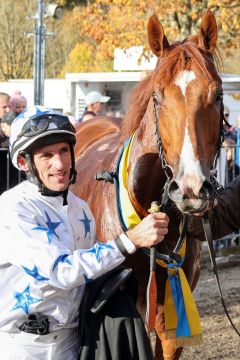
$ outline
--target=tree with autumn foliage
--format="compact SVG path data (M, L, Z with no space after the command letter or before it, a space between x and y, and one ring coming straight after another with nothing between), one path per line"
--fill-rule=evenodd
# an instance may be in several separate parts
M164 26L166 34L170 42L178 39L182 39L191 34L198 32L202 14L208 7L215 15L218 23L219 31L219 47L224 55L223 58L227 55L233 56L236 51L240 51L240 46L239 42L240 36L240 5L239 0L224 0L220 1L210 0L166 0L162 2L150 0L148 2L139 0L138 1L120 0L97 0L85 7L75 7L72 11L65 15L64 22L78 33L79 39L71 51L62 71L62 76L67 72L78 71L76 72L93 71L113 71L113 65L114 49L117 47L125 49L135 45L143 45L146 55L148 50L147 41L147 23L151 14L155 12ZM92 56L90 63L87 61L90 52ZM82 49L88 49L85 53Z
M149 51L147 37L147 26L148 20L152 13L156 13L163 25L167 36L170 42L198 32L202 14L209 7L215 15L219 30L219 38L218 45L222 56L225 72L231 72L240 73L239 59L240 55L240 0L167 0L161 1L149 0L85 0L45 0L45 3L56 3L64 7L64 16L60 21L53 18L43 18L46 26L46 49L45 74L47 78L64 77L66 72L90 72L113 71L114 49L119 48L125 49L139 45L143 45L144 51L143 56L149 56ZM33 74L33 42L34 20L33 16L37 10L37 0L28 1L0 0L0 22L1 26L0 41L1 58L0 71L0 80L5 80L17 78L31 78ZM48 36L49 33L55 36Z
M33 21L30 16L33 14L33 9L27 0L22 0L20 3L13 0L1 0L0 3L0 50L1 54L0 69L0 80L5 80L17 78L27 78L32 76L33 60L33 34L34 26Z

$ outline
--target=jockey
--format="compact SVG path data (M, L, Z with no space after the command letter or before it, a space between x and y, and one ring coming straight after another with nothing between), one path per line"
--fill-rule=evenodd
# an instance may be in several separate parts
M10 153L14 166L26 173L27 180L2 194L0 198L1 215L0 220L1 243L0 260L0 285L1 289L0 308L0 347L5 360L16 359L61 360L65 359L74 360L79 359L79 347L77 333L79 306L84 293L86 283L97 278L115 268L124 261L127 255L132 253L139 247L149 247L161 242L167 232L168 218L164 213L152 214L143 219L136 227L103 244L96 242L95 222L91 211L86 203L71 192L69 186L77 180L74 161L74 145L76 141L75 130L68 118L55 111L38 106L27 108L11 124Z

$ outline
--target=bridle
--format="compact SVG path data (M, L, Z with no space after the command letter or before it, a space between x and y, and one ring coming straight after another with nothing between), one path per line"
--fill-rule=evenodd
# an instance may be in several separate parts
M155 127L155 133L157 137L157 148L159 156L161 160L162 167L165 173L167 179L164 188L164 192L162 197L161 210L165 212L167 210L168 194L168 186L173 174L172 169L167 162L162 142L160 135L158 123L158 113L157 108L159 104L157 96L154 90L152 94L153 106L154 119ZM207 213L202 216L202 221L205 237L207 241L211 262L213 273L214 273L219 291L220 297L224 310L229 321L235 332L240 336L240 332L238 331L231 318L228 312L223 296L222 292L219 278L218 274L214 248L211 228L209 218ZM224 115L224 109L223 100L221 97L220 110L220 132L219 137L216 148L216 152L212 168L210 177L210 181L213 186L214 190L214 196L223 189L218 183L215 176L215 171L218 158L220 154L220 150L224 139L224 130L223 126L224 122L230 129L231 126L226 119ZM154 253L153 250L151 255L156 257L156 250ZM181 246L180 245L180 240L178 240L177 247ZM180 239L184 235L180 234ZM154 263L154 258L150 260ZM187 227L185 223L185 232ZM177 249L175 247L174 251Z
M159 102L155 91L154 90L152 94L153 106L154 119L155 129L155 133L157 137L157 148L158 154L161 160L162 168L164 171L168 182L172 177L173 171L171 167L167 162L160 134L159 130L158 121L158 112L157 107L159 106Z
M155 134L157 138L157 149L159 157L161 161L162 168L166 176L166 181L164 187L164 191L162 196L161 207L162 211L167 211L163 209L166 208L169 196L169 185L171 180L173 176L173 171L172 167L168 164L162 142L159 130L158 117L158 111L159 101L157 95L154 90L152 94L153 108L154 119L155 129ZM208 200L212 205L214 202L214 200L218 192L222 190L222 186L218 182L216 178L216 171L217 161L220 155L221 146L222 146L224 138L224 124L230 128L231 126L226 119L224 115L223 93L221 91L220 110L220 128L218 141L216 145L216 150L215 155L210 173L210 177L209 181L211 185L213 190Z
M162 142L159 130L158 121L158 111L159 101L155 91L153 91L152 95L153 105L153 109L155 129L155 133L157 137L157 148L158 154L161 160L162 169L164 170L167 180L166 182L169 183L173 175L173 171L172 167L168 164ZM224 130L223 126L224 122L228 127L232 126L229 124L224 116L224 109L223 100L221 97L220 108L220 127L219 138L216 147L215 157L213 163L211 174L214 174L214 170L215 170L218 158L220 154L220 150L224 139ZM215 187L216 183L211 177L213 176L210 176L210 179Z

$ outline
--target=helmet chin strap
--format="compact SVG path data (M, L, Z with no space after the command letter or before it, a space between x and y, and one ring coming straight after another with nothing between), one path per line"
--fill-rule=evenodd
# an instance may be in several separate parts
M74 152L74 148L70 143L70 147L71 161L71 168L69 185L71 184L75 184L76 182L77 175L77 171L75 169L75 159Z
M39 189L41 195L46 196L50 196L54 197L57 196L62 195L64 200L64 205L68 203L66 199L68 191L69 186L70 184L74 184L76 181L77 173L75 169L75 165L74 152L73 146L70 144L71 161L71 165L70 178L69 183L67 189L62 191L58 191L52 190L46 187L39 179L34 169L30 153L28 152L25 153L25 158L28 165L29 170L27 173L27 178L30 182L35 184Z

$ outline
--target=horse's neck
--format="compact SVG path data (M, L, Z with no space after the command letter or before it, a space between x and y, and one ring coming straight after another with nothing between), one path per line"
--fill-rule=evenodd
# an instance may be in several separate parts
M166 177L161 165L161 160L157 151L157 138L155 132L155 127L153 119L152 119L147 112L144 118L136 133L132 146L130 156L130 160L128 170L128 190L132 202L139 215L145 216L152 201L161 200L163 189L166 179Z

